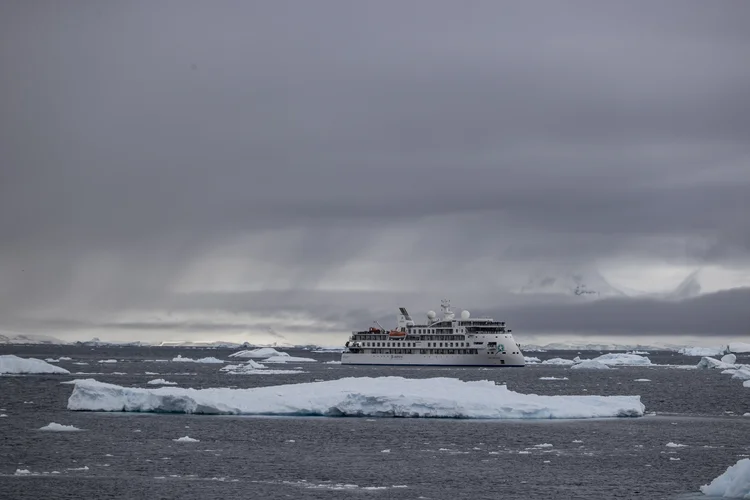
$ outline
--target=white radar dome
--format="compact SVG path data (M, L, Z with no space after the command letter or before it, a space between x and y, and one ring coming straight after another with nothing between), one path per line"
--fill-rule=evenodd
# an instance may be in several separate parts
M427 312L427 317L430 319L434 319L436 316L436 312L431 310Z
M467 310L463 310L461 314L461 317L464 321L465 320L469 319L470 315L470 312Z

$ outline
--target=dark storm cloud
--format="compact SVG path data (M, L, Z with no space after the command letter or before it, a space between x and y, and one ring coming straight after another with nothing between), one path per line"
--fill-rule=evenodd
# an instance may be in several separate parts
M525 333L553 333L580 335L618 336L629 335L637 336L652 335L714 336L723 337L747 335L750 316L747 306L750 301L750 288L738 288L713 293L682 301L672 301L630 298L600 300L595 302L534 305L508 309L491 311L496 317L511 318L515 332L521 336Z
M426 258L441 269L452 263L490 256L508 264L529 259L590 261L611 256L747 266L750 256L750 68L745 62L750 49L750 6L745 2L504 3L500 2L272 2L132 2L116 4L76 1L64 3L5 2L0 9L0 294L3 312L46 308L72 298L77 309L106 306L107 311L148 303L155 309L171 307L171 289L188 267L231 239L246 236L258 243L249 257L286 266L296 286L312 286L331 269L367 254L374 240L387 239L394 224L410 227L419 259L406 248L404 265ZM297 229L293 236L278 236L278 229Z

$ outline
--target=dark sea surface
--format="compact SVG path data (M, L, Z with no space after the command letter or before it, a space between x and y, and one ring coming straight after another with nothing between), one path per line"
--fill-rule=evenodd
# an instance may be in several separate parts
M656 364L673 366L625 367L608 370L573 370L562 366L530 365L524 368L459 368L342 366L322 363L340 356L288 350L291 355L316 358L319 363L291 363L268 368L304 368L298 373L286 375L229 375L218 371L224 365L169 362L174 356L227 358L235 350L156 347L0 346L0 354L44 358L72 357L56 364L71 371L71 375L0 376L0 429L0 499L116 498L245 499L307 498L426 499L512 499L705 498L697 490L750 453L750 417L750 390L718 370L684 369L701 359L668 352L652 352L647 356ZM583 420L498 421L458 419L263 417L77 412L65 409L73 387L59 382L85 377L119 385L147 387L146 381L161 377L184 387L253 387L363 376L374 377L387 375L415 378L441 377L502 382L516 392L555 395L641 395L648 417ZM542 359L599 356L599 351L526 352ZM44 432L37 429L52 422L77 426L83 432ZM179 443L172 440L187 435L201 442ZM33 475L14 476L17 469L28 469ZM546 376L565 377L569 380L539 380ZM665 447L668 442L687 445L679 448ZM97 363L105 359L117 359L117 364ZM737 362L750 363L750 356L741 356Z

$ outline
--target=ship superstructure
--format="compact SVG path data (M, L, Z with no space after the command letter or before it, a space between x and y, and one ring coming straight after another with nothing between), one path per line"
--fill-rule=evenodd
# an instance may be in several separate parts
M504 321L496 321L491 318L471 318L469 311L463 310L458 319L450 309L450 301L444 299L441 304L442 318L433 311L427 312L427 321L422 324L415 323L405 308L400 306L396 328L388 331L378 323L367 330L353 332L346 344L342 357L342 364L383 365L414 365L522 367L526 365L521 350Z

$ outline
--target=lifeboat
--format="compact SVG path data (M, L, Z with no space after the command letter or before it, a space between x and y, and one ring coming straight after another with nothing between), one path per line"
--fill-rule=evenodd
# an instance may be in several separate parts
M389 337L392 338L405 338L406 336L406 332L402 332L394 330L393 330L389 332Z

